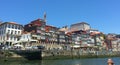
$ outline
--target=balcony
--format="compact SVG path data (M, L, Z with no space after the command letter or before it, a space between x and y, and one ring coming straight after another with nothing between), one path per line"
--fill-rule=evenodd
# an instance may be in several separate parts
M23 34L7 34L5 35L12 36L18 36L18 37L22 35Z
M41 39L44 39L45 41L45 36L41 36L40 40Z
M55 31L50 30L49 32L55 33Z
M45 33L41 33L41 35L45 35Z
M32 35L32 37L37 37L37 35Z

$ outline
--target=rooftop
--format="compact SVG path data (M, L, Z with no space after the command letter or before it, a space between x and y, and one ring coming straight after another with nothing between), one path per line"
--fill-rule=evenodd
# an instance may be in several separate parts
M85 22L80 22L78 23L73 24L70 26L82 24L91 25Z
M3 22L5 23L1 23L0 25L9 24L19 25L23 26L22 25L15 22Z

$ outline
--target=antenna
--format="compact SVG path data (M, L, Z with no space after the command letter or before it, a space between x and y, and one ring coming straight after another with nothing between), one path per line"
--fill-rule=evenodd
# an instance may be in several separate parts
M0 18L0 23L1 25L2 21Z
M44 12L44 20L46 23L46 12Z

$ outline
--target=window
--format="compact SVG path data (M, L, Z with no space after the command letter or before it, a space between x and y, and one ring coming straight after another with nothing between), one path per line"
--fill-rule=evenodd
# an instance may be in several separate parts
M3 31L2 29L2 33L3 35Z
M10 40L12 40L12 36L11 35Z
M18 29L20 29L20 26L18 26Z
M18 42L20 39L20 37L18 37L17 40Z
M13 34L13 30L11 30L11 34Z
M0 27L3 29L3 26Z
M20 31L18 31L18 34L20 34Z
M11 28L11 26L12 25L8 24L8 28Z
M15 29L17 29L17 25L15 25Z
M3 28L6 28L7 24L4 24Z
M5 25L3 25L3 30L5 27Z
M3 30L3 34L5 34L5 30Z
M0 34L1 36L1 32L0 30Z
M5 29L7 26L7 24L5 24Z
M15 31L15 34L17 34L17 31Z
M16 37L14 37L15 42L16 41Z
M20 30L22 30L22 26L20 26Z
M10 34L10 30L8 30L7 34Z
M14 25L11 25L13 29L14 29Z

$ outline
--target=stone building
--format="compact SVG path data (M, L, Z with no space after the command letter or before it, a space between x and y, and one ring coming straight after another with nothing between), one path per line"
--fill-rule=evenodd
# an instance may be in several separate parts
M45 28L46 32L46 43L55 44L57 44L58 39L57 41L58 36L57 32L58 30L58 28L53 26L48 25L47 24Z
M25 47L28 46L37 46L38 44L37 45L38 41L35 36L37 35L33 35L33 34L28 32L24 32L21 36L19 42L21 43L19 44Z
M88 30L91 28L89 24L85 22L79 22L81 23L76 23L71 25L70 28L71 31L74 31L85 30L83 31Z
M38 19L36 20L35 20L24 26L24 32L28 32L31 33L32 37L33 38L39 41L37 42L40 43L45 43L45 29L46 23L44 19Z

